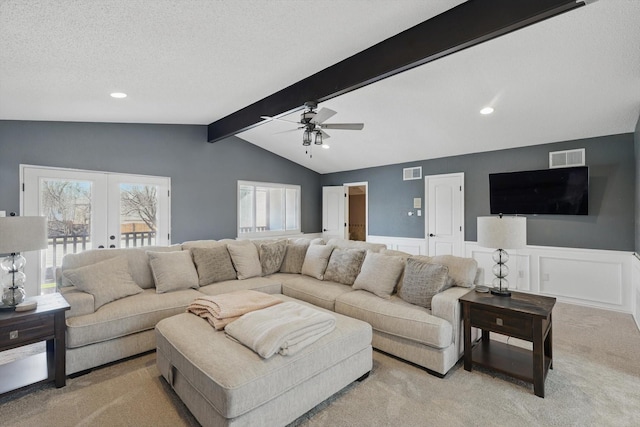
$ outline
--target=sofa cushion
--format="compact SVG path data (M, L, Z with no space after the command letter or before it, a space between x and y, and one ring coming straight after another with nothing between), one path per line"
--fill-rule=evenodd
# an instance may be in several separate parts
M109 340L144 331L153 329L158 322L164 318L185 312L186 308L190 302L202 294L193 289L181 290L169 293L158 294L154 289L147 289L138 294L114 301L91 314L66 319L67 327L67 338L66 343L68 348L74 348Z
M307 250L301 272L304 275L313 277L319 280L323 280L324 276L333 247L332 246L318 245L310 245Z
M216 295L241 290L254 290L270 294L281 293L281 281L275 279L264 277L255 277L243 280L239 280L235 279L226 281L219 282L198 288L198 291L204 294L211 295Z
M409 258L406 265L403 282L398 294L400 298L407 302L427 308L431 308L431 300L436 294L449 287L448 272L448 267L419 260L415 258Z
M226 244L217 244L217 246L206 247L193 247L191 251L198 275L198 282L200 286L203 286L214 283L227 280L236 280L236 272L234 268Z
M299 277L282 282L282 293L287 296L301 300L329 310L334 310L335 301L338 296L344 293L352 292L351 286L346 285L339 283L321 280L307 276L301 275Z
M291 273L300 274L302 270L302 266L304 262L307 251L310 245L309 241L306 239L299 239L295 241L289 241L286 246L285 255L279 272L286 273Z
M372 293L382 298L389 299L395 288L399 278L405 267L405 262L402 257L387 255L368 251L362 265L361 270L354 282L353 289L363 289Z
M410 304L394 295L388 300L382 299L364 290L359 290L342 294L337 297L335 304L335 312L365 321L375 330L437 348L447 348L453 341L452 326L448 321L432 315L429 309Z
M237 274L237 279L242 280L254 277L258 277L262 275L262 267L260 263L257 247L249 242L245 243L233 243L228 245L227 247Z
M187 241L182 243L182 250L190 250L194 248L210 248L217 247L225 244L219 242L215 240L196 240L192 241Z
M262 268L262 275L268 275L279 271L283 262L286 250L287 244L286 240L273 241L275 242L261 243L259 246L259 257Z
M190 251L170 252L158 252L148 251L149 260L154 277L157 293L161 293L190 288L198 289L198 275L192 259Z
M129 271L129 265L126 256L118 256L97 263L74 269L68 269L63 271L63 276L68 284L73 286L82 291L93 295L94 299L94 309L96 310L106 304L119 299L142 292L142 290L134 281Z
M352 285L359 273L367 251L360 249L343 249L337 248L332 251L324 276L323 280L333 281L347 285Z
M369 242L352 240L337 238L331 238L327 243L327 245L336 247L337 248L354 249L369 250L373 252L379 252L388 247L384 244L374 243Z

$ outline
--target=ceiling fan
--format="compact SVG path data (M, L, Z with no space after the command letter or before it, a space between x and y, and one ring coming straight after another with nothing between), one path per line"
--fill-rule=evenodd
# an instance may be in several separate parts
M363 123L325 123L326 120L338 113L328 108L322 108L316 112L317 106L317 101L307 101L304 105L306 109L301 114L299 121L295 121L266 116L260 116L265 120L274 120L283 121L300 125L296 128L286 132L304 129L303 136L303 146L310 146L313 134L314 145L323 145L323 140L330 137L323 129L350 130L361 130L365 127Z

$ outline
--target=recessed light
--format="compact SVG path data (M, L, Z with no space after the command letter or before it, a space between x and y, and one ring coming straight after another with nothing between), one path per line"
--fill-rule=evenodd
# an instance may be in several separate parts
M480 112L481 114L485 115L492 114L494 111L495 110L491 107L486 107L480 110Z
M321 147L324 149L329 149L330 147L329 145L325 144L324 143Z
M110 94L111 97L119 99L126 98L127 96L127 94L125 93L119 92L115 92Z

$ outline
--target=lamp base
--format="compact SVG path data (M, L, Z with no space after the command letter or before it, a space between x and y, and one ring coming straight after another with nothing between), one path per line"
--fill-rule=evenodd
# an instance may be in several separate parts
M502 290L495 288L493 289L491 289L491 294L498 296L505 297L509 297L512 295L510 291L506 290Z

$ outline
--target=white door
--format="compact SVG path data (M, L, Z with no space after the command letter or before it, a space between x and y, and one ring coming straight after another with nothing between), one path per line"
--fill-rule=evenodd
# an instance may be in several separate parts
M160 245L168 244L170 240L169 232L170 222L169 192L170 178L150 177L21 165L22 191L22 215L28 216L33 215L46 216L48 226L48 250L25 253L27 281L25 288L27 295L55 292L55 272L65 254L82 252L89 249Z
M332 238L345 238L346 234L345 213L345 206L346 192L344 186L328 186L323 188L323 238L325 242Z
M450 254L448 255L464 256L463 252L464 232L463 226L464 212L464 173L429 176L425 177L425 198L427 202L425 224L426 237L428 242L429 254L431 256Z

